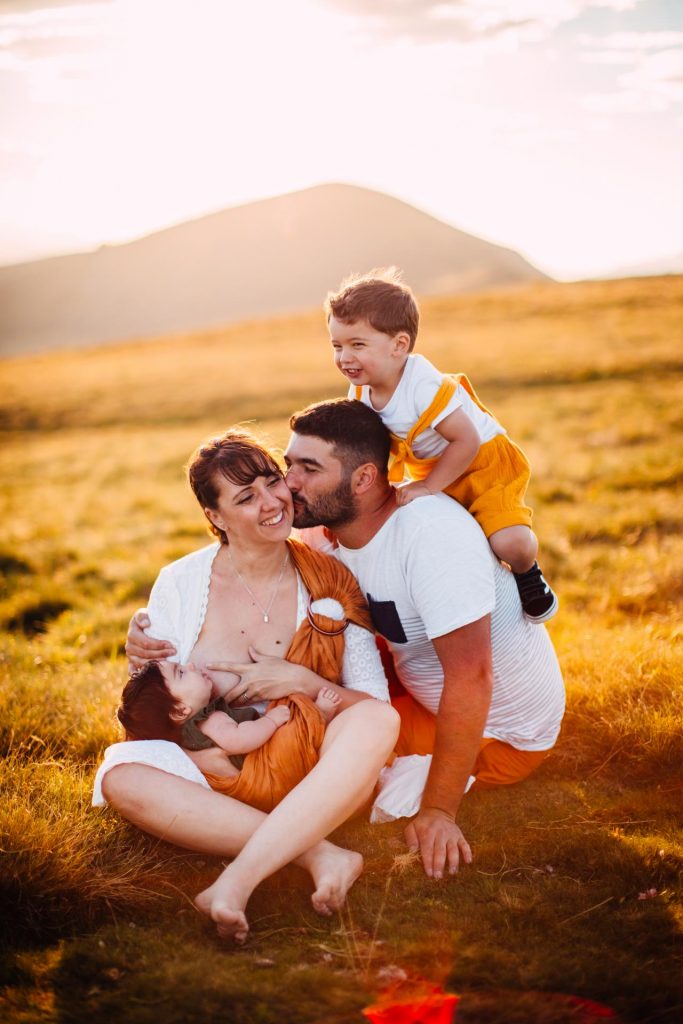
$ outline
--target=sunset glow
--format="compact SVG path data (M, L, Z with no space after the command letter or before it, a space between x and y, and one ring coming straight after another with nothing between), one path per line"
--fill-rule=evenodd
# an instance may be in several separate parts
M261 0L248 4L221 0L107 0L68 4L35 0L0 0L0 180L1 262L6 263L127 240L210 211L326 181L345 181L391 193L469 232L516 249L548 273L562 278L589 275L683 251L683 208L680 199L683 147L683 7L670 0L476 0L464 3L364 3L351 0Z

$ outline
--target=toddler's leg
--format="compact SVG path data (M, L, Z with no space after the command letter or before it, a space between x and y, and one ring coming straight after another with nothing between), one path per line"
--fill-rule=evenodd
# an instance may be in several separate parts
M489 538L490 546L498 558L510 565L514 574L527 572L533 565L538 551L538 544L536 536L528 526L522 525L514 525L495 531Z
M318 708L321 712L326 722L330 722L337 712L341 704L341 697L332 690L328 688L322 687L318 694L315 703Z
M490 546L498 558L511 566L517 586L524 614L529 621L540 623L547 621L556 614L558 607L557 597L544 578L536 560L538 548L537 538L531 529L524 525L515 525L495 531L489 538Z

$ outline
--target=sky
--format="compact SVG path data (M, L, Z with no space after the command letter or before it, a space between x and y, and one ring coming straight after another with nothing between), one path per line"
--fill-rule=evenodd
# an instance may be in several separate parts
M347 182L389 193L473 234L517 250L550 275L565 280L611 273L613 269L683 252L683 0L169 0L0 0L0 264L117 243L226 207L330 181Z

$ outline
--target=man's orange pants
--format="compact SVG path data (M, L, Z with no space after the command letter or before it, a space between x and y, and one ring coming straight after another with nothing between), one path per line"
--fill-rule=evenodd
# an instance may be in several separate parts
M471 789L482 789L519 782L531 774L546 757L550 751L527 751L519 750L500 740L483 737L472 772L477 781ZM392 695L392 703L401 716L401 727L394 753L400 756L411 754L433 754L437 718L405 692L400 695Z

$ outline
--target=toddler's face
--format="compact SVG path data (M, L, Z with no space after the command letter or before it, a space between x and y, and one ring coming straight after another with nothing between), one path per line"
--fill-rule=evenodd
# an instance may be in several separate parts
M335 363L343 375L354 385L373 385L382 383L395 372L400 360L405 357L405 346L398 341L403 335L392 336L376 330L364 319L348 324L342 323L331 316L328 324Z

